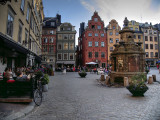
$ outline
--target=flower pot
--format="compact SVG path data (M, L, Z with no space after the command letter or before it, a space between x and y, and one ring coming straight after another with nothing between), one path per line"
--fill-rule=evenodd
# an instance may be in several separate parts
M86 77L87 73L83 72L79 72L79 75L82 77Z
M133 96L144 96L144 94L148 89L148 87L146 86L140 87L130 86L125 87L131 92Z
M48 90L48 84L44 84L46 85L42 85L43 89L43 92L47 92Z

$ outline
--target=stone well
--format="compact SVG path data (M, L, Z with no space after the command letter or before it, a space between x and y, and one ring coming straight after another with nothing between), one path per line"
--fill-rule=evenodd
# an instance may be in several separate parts
M138 73L140 73L144 72L145 62L145 53L141 46L142 43L139 42L137 43L134 42L134 31L127 27L128 26L128 22L127 18L125 18L124 23L124 28L119 32L121 35L121 39L119 43L120 44L114 44L115 48L111 55L111 60L112 70L110 76L111 83L113 84L117 83L118 84L123 84L124 80L124 77L128 77L129 78Z

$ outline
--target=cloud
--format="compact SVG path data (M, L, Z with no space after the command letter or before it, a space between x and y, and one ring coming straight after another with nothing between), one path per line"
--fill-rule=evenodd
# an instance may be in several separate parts
M160 12L160 8L158 6L156 10L156 12L153 8L153 1L158 1L156 0L147 0L147 3L146 0L80 0L81 4L89 11L91 12L98 11L99 14L102 19L105 23L105 27L109 23L111 19L113 19L117 20L121 27L123 26L123 21L126 16L129 20L135 20L138 22L151 22L154 24L158 23L159 21ZM152 7L151 6L152 4Z

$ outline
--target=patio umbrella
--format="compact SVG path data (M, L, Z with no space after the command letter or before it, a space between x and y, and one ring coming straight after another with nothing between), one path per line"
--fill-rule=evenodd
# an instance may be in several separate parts
M93 62L89 62L85 64L90 65L94 65L98 63Z

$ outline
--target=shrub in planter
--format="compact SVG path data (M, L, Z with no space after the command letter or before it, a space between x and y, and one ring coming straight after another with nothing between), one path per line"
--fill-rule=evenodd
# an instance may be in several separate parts
M146 79L147 79L146 74L142 73L140 74L138 74L132 77L131 78L131 84L130 82L129 86L125 87L134 95L132 96L144 96L144 94L148 89L148 88L145 83Z
M77 73L82 77L86 77L87 73L85 71L81 71Z
M47 92L48 90L49 77L48 74L44 74L43 79L42 77L41 81L43 88L43 92Z

